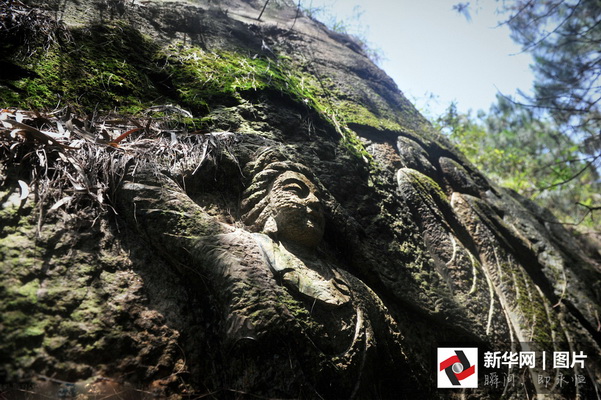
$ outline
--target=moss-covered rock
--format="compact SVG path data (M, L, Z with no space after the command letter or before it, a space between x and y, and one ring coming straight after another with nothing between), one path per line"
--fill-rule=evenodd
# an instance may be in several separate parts
M217 397L340 398L455 398L453 392L436 392L432 371L434 346L449 342L471 343L485 349L532 345L552 351L568 344L588 354L587 372L594 383L600 376L598 319L601 305L598 261L584 254L578 242L546 213L516 195L494 187L442 138L402 95L390 78L372 64L357 44L298 13L291 1L271 1L260 20L256 20L265 2L229 0L225 2L49 2L14 3L14 11L31 18L14 17L12 29L0 31L2 41L0 89L1 120L0 137L0 311L0 385L17 398L27 390L47 397L150 393L171 398ZM269 205L275 177L292 170L305 178L290 181L290 194L319 198L307 215L323 212L323 235L314 249L292 241L277 225L284 213ZM505 390L505 398L521 398L542 393L534 375L523 374L527 386ZM583 398L596 392L593 383L576 388L553 388L557 396ZM503 392L482 388L471 393L478 398L499 398Z

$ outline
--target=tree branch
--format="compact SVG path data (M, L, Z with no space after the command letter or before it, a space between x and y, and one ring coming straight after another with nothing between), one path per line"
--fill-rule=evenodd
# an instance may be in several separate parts
M266 1L258 17L257 16L257 20L261 20L261 18L270 0L266 0Z
M538 40L525 45L525 46L519 54L526 52L531 50L539 45L553 34L557 32L575 13L577 8L579 7L583 0L579 0L577 4L573 7L569 15L564 18L554 29L544 35ZM551 9L554 9L564 2L563 1L554 7ZM551 15L551 10L547 15ZM547 17L545 16L541 16L540 18Z
M548 190L568 183L575 179L583 173L594 164L597 159L601 158L601 154L598 154L582 168L576 173L570 177L560 182L556 183L553 184L543 188L540 190Z

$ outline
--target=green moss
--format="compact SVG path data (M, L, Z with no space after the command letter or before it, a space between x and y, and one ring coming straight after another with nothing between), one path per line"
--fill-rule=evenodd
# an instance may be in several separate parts
M216 107L239 105L242 100L260 91L278 93L314 110L340 133L343 145L356 157L369 163L373 160L355 133L347 127L349 122L365 123L381 128L398 129L397 125L387 120L381 120L362 107L338 101L336 94L328 90L311 74L303 72L302 67L285 57L275 60L229 51L206 51L194 46L174 45L162 49L135 29L122 23L111 25L72 29L73 41L54 44L39 58L25 62L14 62L31 71L32 76L11 82L16 89L0 93L0 106L12 106L41 109L54 108L58 103L69 104L78 111L86 113L102 109L133 115L155 104L175 103L192 112L194 116L181 122L190 130L202 129L212 122L204 118Z
M300 323L305 329L312 330L318 328L318 324L315 322L310 313L304 305L299 301L290 296L282 295L284 296L280 296L279 301L282 306L289 311L296 321Z
M68 341L67 340L66 338L59 336L48 336L43 339L43 347L51 351L55 351L66 345Z
M372 157L365 149L359 138L348 126L347 117L353 114L348 103L347 112L342 114L341 108L332 105L336 95L326 90L312 75L302 72L300 67L291 63L286 59L274 60L250 57L240 53L222 51L218 52L209 52L193 47L172 46L163 52L160 63L164 65L173 86L177 91L181 104L199 114L207 114L215 104L239 104L241 99L259 91L269 91L279 93L297 102L313 109L341 135L342 143L352 154L368 163L372 162ZM210 121L202 119L194 123L202 126Z
M27 215L31 213L31 207L27 204L23 207L21 207L20 195L18 191L14 190L8 191L0 191L0 198L7 200L4 203L0 205L0 238L12 234L20 234L24 237L31 233L33 228L30 217ZM4 253L0 250L0 260ZM11 247L15 247L8 242L5 243ZM2 248L2 244L0 244L0 249Z
M39 281L36 279L16 289L17 294L24 297L29 301L33 303L37 302L37 293L40 287Z
M195 112L200 114L207 113L216 104L238 104L245 92L254 92L264 90L277 91L298 101L315 105L315 83L311 77L296 75L284 60L274 61L270 59L251 57L240 53L225 51L211 52L190 46L171 46L161 52L158 62L164 66L165 71L170 77L171 85L177 93L181 103Z
M441 205L444 203L449 203L448 198L440 186L431 178L415 170L405 170L405 174L412 184L420 193L424 199L428 199L430 203L437 205ZM434 206L435 211L438 207Z
M12 326L13 329L19 326L23 326L28 322L29 316L22 311L6 311L2 313L3 320L3 324L6 330L6 331L10 331Z
M542 298L528 277L514 264L505 264L502 269L503 275L509 277L510 285L514 288L516 304L524 319L524 329L533 333L532 341L543 346L552 346L553 340L553 330L549 315L545 306L546 299Z
M74 321L70 319L63 319L59 325L56 333L60 336L70 339L77 339L82 337L86 335L87 331L86 328L88 327L83 323L78 321Z
M80 305L71 315L72 320L76 322L89 321L93 320L98 316L102 314L102 308L97 299L91 298L85 298L83 302Z
M60 103L67 103L82 112L89 112L95 109L118 110L125 113L134 113L146 107L149 100L160 97L159 91L152 83L152 65L147 65L158 48L134 29L120 24L109 26L95 26L84 29L71 30L73 41L56 43L37 58L24 61L11 60L32 72L32 76L14 81L13 85L18 91L8 91L0 96L0 105L5 106L16 106L26 108L46 109L54 107Z
M16 267L19 271L31 267L39 261L34 257L35 253L35 249L32 249L32 242L28 237L17 231L18 232L11 233L0 239L0 260L3 264L4 269L8 274L10 267ZM11 270L11 274L15 272Z
M40 319L35 317L30 311L9 311L3 312L3 327L5 342L0 348L13 347L23 345L32 341L41 341L45 333L45 329L49 322L47 319Z
M38 325L36 326L29 326L23 330L23 336L26 337L38 337L43 336L45 332L44 327L45 326Z
M193 132L201 130L206 129L212 126L212 117L208 116L208 117L195 118L191 118L187 117L181 119L180 123L189 132Z
M367 126L380 130L385 130L397 132L401 132L404 131L403 127L398 123L390 119L377 116L366 108L366 107L356 102L343 100L336 101L336 106L340 111L341 116L350 124L355 124Z

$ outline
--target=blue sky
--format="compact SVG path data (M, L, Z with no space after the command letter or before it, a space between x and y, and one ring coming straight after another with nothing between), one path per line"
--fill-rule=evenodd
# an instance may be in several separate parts
M487 109L495 100L496 92L513 96L518 88L527 93L531 90L533 76L529 67L532 61L531 55L520 53L520 47L512 41L507 26L497 26L502 17L496 14L497 0L472 0L469 8L471 20L451 8L460 0L300 0L304 7L326 7L329 13L349 25L350 31L364 36L373 47L381 49L384 59L379 65L395 80L401 91L425 114L436 115L442 113L452 101L456 101L460 111Z

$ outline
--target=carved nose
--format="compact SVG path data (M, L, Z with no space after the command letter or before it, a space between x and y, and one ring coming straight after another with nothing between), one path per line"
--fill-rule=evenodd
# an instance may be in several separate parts
M306 200L306 205L310 212L315 215L317 214L322 216L323 210L321 202L317 196L316 196L312 193L310 193L305 200Z
M314 193L310 192L306 198L306 203L313 208L318 208L320 205L321 204L319 199Z

